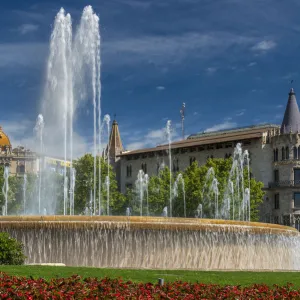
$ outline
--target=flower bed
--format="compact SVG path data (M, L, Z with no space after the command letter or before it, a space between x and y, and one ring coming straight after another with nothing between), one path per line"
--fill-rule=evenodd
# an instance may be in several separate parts
M105 279L89 278L83 279L79 276L75 275L69 278L52 279L49 281L42 279L35 279L23 277L10 276L0 272L0 299L190 299L289 299L300 299L300 290L293 289L291 284L282 287L275 285L271 288L266 285L260 284L255 284L249 287L233 286L221 286L213 284L190 283L178 281L160 286L158 284L146 283L134 283L130 281L124 281L120 279L115 279L103 278Z

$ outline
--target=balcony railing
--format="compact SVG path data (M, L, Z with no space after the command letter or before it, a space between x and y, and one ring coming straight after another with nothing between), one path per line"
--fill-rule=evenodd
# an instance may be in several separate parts
M284 187L299 187L300 189L300 180L284 180L286 181L281 181L269 182L268 185L269 188Z

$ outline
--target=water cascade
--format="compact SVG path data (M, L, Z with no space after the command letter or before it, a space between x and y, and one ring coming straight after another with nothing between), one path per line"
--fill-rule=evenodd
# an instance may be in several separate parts
M169 208L170 212L169 213L171 218L172 216L172 162L171 145L171 122L169 119L167 122L166 129L166 133L168 141L168 146L169 164L169 170L170 176L169 183L170 187L169 198Z

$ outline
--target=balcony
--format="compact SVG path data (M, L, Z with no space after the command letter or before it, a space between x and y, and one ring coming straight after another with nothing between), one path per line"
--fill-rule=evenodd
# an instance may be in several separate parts
M292 187L296 187L300 188L300 180L284 180L286 181L281 181L269 182L268 185L269 188L280 188L284 187L282 188Z

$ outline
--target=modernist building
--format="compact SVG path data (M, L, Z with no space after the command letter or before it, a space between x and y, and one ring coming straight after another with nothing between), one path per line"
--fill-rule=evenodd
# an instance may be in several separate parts
M68 169L70 167L70 163L68 160L66 163L61 159L45 156L41 156L34 152L21 146L14 148L12 146L10 140L8 136L2 129L0 126L0 164L5 166L9 166L9 172L11 176L22 176L26 173L33 173L35 174L39 172L40 164L40 159L43 159L41 161L43 169L54 171L60 174L63 174L65 164Z
M200 165L205 164L208 157L215 158L226 158L232 155L236 143L241 143L244 149L249 150L252 176L263 183L266 192L264 202L261 207L261 221L284 224L299 227L300 221L300 116L294 90L290 89L287 105L281 126L272 124L257 125L214 132L193 134L186 139L172 143L172 166L174 172L185 170L192 163L197 160ZM149 176L158 174L161 164L168 164L168 145L162 145L152 148L129 151L124 151L121 140L117 122L113 121L111 136L110 158L116 169L119 185L121 192L125 192L127 188L133 187L139 170L143 169Z

